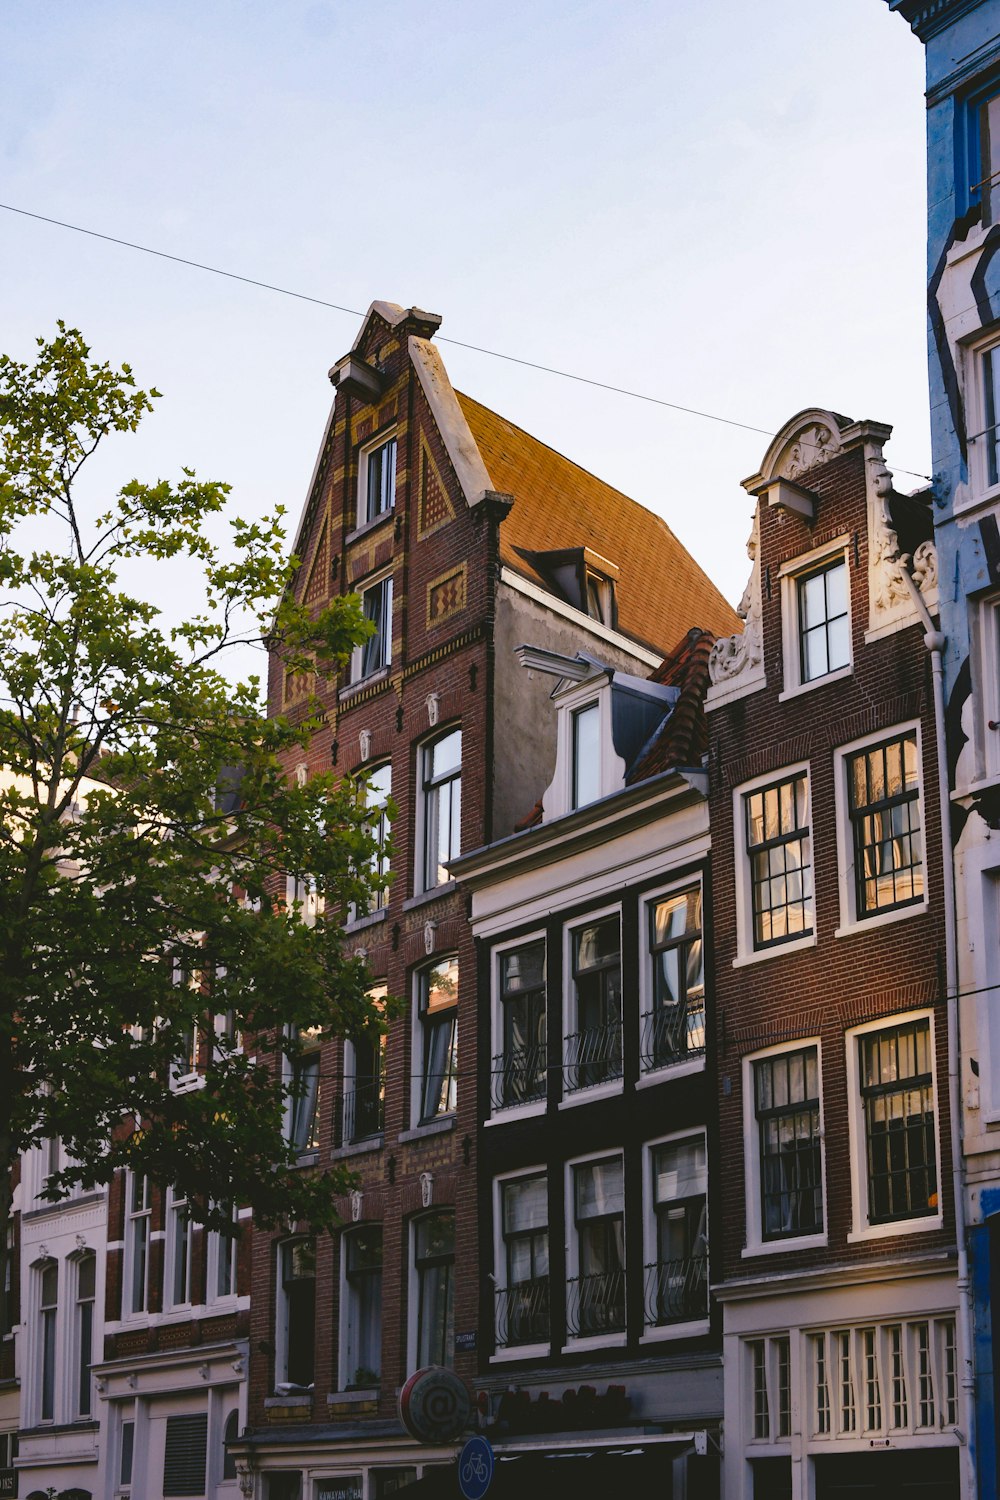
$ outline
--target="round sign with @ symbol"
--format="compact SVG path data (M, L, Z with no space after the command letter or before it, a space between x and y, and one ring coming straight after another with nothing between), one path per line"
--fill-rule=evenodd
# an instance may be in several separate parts
M466 1500L482 1500L490 1485L494 1471L494 1456L492 1448L487 1439L479 1435L474 1435L468 1439L460 1453L458 1463L459 1488Z
M458 1437L469 1425L471 1413L471 1400L466 1386L452 1370L444 1367L427 1367L417 1371L408 1378L400 1392L398 1406L400 1419L409 1433L419 1441L429 1443L448 1441Z

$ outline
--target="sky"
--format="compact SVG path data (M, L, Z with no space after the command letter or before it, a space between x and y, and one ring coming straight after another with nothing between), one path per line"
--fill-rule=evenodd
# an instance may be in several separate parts
M55 7L10 0L0 8L0 201L363 312L375 298L423 307L443 316L441 335L729 419L716 423L443 343L453 383L660 514L734 604L745 586L751 504L739 482L757 469L771 434L799 409L814 405L894 425L886 456L904 490L930 472L925 345L923 48L882 0L615 0L507 0L500 6L457 0L284 0L280 7L251 0L85 0ZM298 520L332 397L326 371L353 344L359 317L248 286L0 210L0 350L23 359L60 318L81 329L98 357L132 364L140 382L163 391L155 416L107 457L101 483L179 476L181 465L232 484L238 512L257 516L280 502ZM149 579L165 610L198 605L190 579Z

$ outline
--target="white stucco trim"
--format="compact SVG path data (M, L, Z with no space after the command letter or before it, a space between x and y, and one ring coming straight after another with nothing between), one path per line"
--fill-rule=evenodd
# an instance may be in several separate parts
M408 340L410 358L466 500L470 507L479 504L494 487L455 393L439 351L430 341L411 335Z

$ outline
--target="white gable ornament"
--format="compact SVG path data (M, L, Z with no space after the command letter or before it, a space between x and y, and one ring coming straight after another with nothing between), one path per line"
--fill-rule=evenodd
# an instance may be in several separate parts
M433 1197L433 1174L429 1171L424 1171L419 1175L421 1198L421 1206L426 1209L432 1205Z
M438 724L440 715L440 694L436 692L432 692L427 697L425 701L428 717L430 727L434 727Z
M763 660L761 618L761 585L759 559L759 510L755 510L752 530L747 545L747 551L752 563L751 575L736 611L745 622L743 631L717 640L711 651L708 666L710 683L715 686L725 686L735 679L744 678L749 687L751 679L763 678Z
M360 754L362 761L367 761L371 754L372 738L372 732L368 729L362 729L359 734L359 744Z
M424 923L424 940L425 952L427 956L431 956L434 951L436 929L438 924L434 921L429 920Z
M363 1195L360 1190L356 1189L350 1193L350 1209L352 1222L356 1223L360 1221L362 1211Z

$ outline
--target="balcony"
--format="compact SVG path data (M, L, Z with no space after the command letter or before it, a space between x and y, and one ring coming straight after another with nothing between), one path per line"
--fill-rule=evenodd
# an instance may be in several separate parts
M369 1140L381 1135L384 1124L384 1085L382 1081L368 1079L355 1084L350 1079L338 1102L338 1147Z
M494 1109L503 1109L546 1099L547 1048L544 1042L527 1047L513 1048L492 1059L491 1096Z
M660 1327L700 1320L708 1318L708 1264L705 1255L656 1263L645 1266L645 1322L648 1327Z
M687 1005L662 1006L654 1012L643 1014L640 1047L641 1068L645 1073L705 1055L705 1008L703 995L688 996Z
M570 1035L566 1038L567 1056L565 1071L567 1093L593 1087L622 1078L622 1031L620 1019L616 1019Z
M625 1331L625 1273L623 1267L613 1271L570 1279L567 1283L567 1302L566 1306L567 1332L570 1337L591 1337L611 1333L620 1333Z
M549 1342L549 1283L546 1277L519 1283L508 1288L498 1289L496 1293L495 1322L496 1349Z

